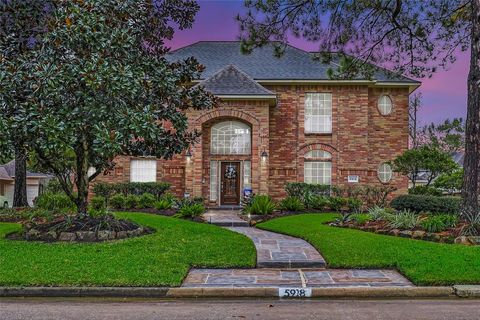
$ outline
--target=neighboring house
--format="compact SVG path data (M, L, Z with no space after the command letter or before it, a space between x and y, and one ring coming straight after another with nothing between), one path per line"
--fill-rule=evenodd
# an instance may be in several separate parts
M427 184L428 183L428 179L430 172L426 170L420 170L416 180L415 181L415 185L418 186L423 186ZM465 157L465 155L464 151L456 151L451 154L452 158L457 165L461 168L463 168L464 161ZM413 183L409 182L409 188L413 187Z
M14 180L15 176L15 161L12 161L4 165L0 165L0 196L4 197L8 203L9 208L13 205L14 190L15 182ZM33 207L33 202L37 196L41 193L42 189L46 182L49 178L49 176L44 174L39 173L35 173L27 171L27 197L29 205ZM0 207L2 207L4 203L0 203Z
M272 46L256 49L249 55L242 55L239 42L199 42L171 52L167 59L174 61L193 56L206 67L202 79L192 84L204 87L221 99L221 106L211 110L187 112L191 129L202 130L200 141L187 152L168 161L145 158L120 157L116 159L116 167L109 174L97 177L96 181L113 182L138 181L166 181L172 183L172 191L179 195L203 197L209 205L238 205L244 193L269 194L276 200L285 196L285 182L293 181L334 185L387 185L397 187L400 192L406 192L408 185L407 178L394 173L386 162L393 159L408 148L408 97L421 83L377 67L374 79L332 80L327 75L329 68L335 68L336 64L325 64L314 58L315 54L288 45L282 58L275 58Z

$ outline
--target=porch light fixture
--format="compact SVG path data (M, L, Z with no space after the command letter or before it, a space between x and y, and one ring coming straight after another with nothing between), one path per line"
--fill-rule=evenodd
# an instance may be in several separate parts
M267 162L266 161L268 157L268 155L266 151L264 150L261 154L261 158L263 162Z
M191 153L190 149L189 149L186 154L186 156L185 154L187 162L190 162L192 157L192 153Z

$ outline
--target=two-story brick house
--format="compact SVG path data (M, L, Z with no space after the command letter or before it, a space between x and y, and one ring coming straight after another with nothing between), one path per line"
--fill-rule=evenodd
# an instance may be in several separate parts
M190 127L202 131L200 141L187 152L168 161L144 158L118 157L115 169L107 175L99 177L95 181L166 181L172 183L172 191L181 196L186 194L205 198L210 205L236 205L240 203L242 195L250 190L257 194L268 194L277 200L285 196L284 185L290 181L339 185L385 184L397 187L401 193L407 190L408 183L406 177L395 174L386 163L408 148L408 96L420 83L380 68L376 69L373 79L331 80L326 73L336 65L325 64L314 58L314 54L289 46L281 58L274 57L272 47L257 48L251 55L242 55L239 42L199 42L171 52L168 58L173 61L193 56L206 67L202 79L195 84L203 86L221 99L221 107L206 111L192 111L188 113Z

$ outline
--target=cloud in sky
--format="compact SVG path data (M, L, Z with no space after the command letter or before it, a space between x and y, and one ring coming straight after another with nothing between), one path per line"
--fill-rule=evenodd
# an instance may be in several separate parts
M419 90L423 95L423 107L420 113L420 123L440 122L447 118L460 117L465 117L467 101L467 79L470 54L465 52L458 54L457 62L446 70L440 70L429 79L418 79L423 82ZM236 15L244 11L242 1L230 0L205 0L199 2L201 8L192 29L179 31L169 45L174 49L202 40L237 40L239 33L238 23L234 20ZM302 39L291 39L291 44L307 51L314 51L318 49L316 44Z

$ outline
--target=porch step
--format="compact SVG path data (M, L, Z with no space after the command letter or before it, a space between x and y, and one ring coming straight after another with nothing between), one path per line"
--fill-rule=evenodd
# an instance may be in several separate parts
M249 223L239 217L239 210L226 210L210 210L204 214L205 221L211 224L223 227L249 227Z

